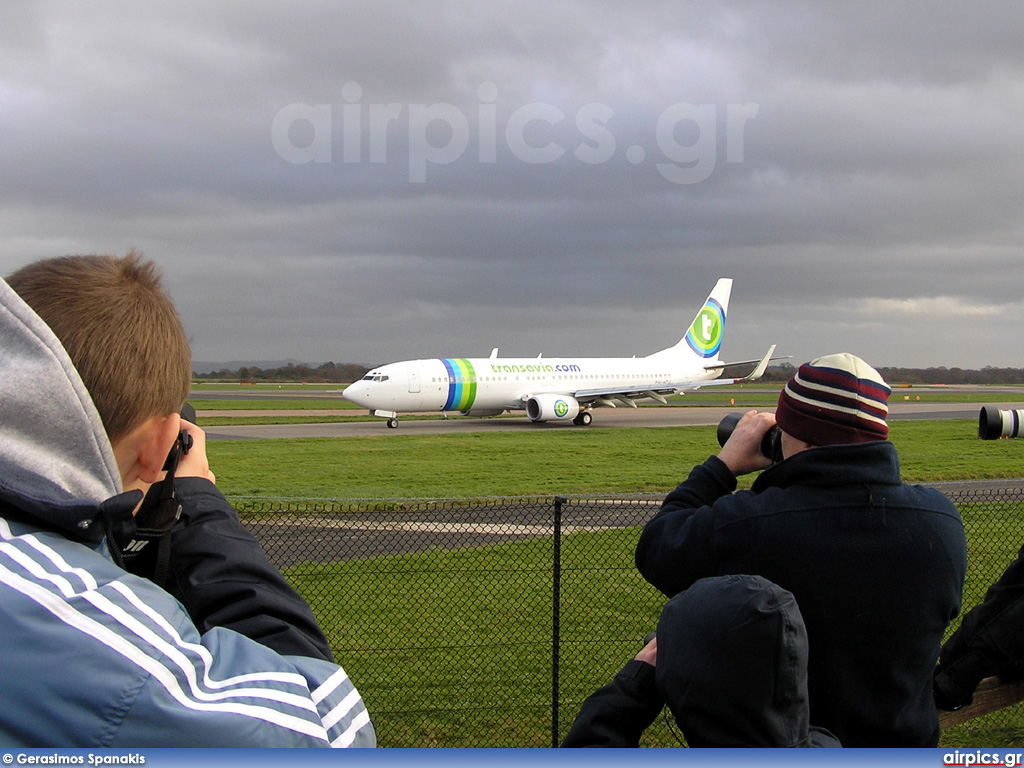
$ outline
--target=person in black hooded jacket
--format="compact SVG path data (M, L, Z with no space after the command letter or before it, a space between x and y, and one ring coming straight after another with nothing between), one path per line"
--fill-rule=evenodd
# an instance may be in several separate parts
M644 578L669 598L704 577L740 573L759 574L792 593L800 606L812 649L808 674L811 720L834 733L846 747L937 746L941 731L933 693L933 673L946 628L960 610L967 562L965 529L957 507L937 489L903 483L896 446L888 440L888 386L877 371L855 355L840 352L802 365L780 393L776 413L751 411L743 415L719 454L694 467L645 526L636 545L635 562ZM758 449L767 431L778 426L783 459L773 464ZM737 490L737 477L763 469L748 490Z
M704 578L666 603L658 624L656 637L607 684L586 700L561 746L565 747L638 747L641 735L667 704L690 747L841 747L831 732L810 726L807 687L808 642L804 623L793 595L761 577L745 575Z
M973 701L973 693L982 679L992 676L1014 681L1024 679L1024 547L1001 576L987 591L982 603L972 608L963 618L959 627L942 646L933 681L936 705L942 710L955 710Z

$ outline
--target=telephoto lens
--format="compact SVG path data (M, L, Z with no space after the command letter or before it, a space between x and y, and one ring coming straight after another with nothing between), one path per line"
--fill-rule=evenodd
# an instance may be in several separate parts
M1015 438L1024 436L1024 409L1008 410L1001 410L992 406L983 406L979 414L978 436L982 440L994 440L1002 438Z
M781 429L775 424L767 431L762 440L759 449L760 453L767 458L774 464L782 460L781 441ZM725 416L720 422L717 429L717 439L720 446L725 445L743 414L739 413L732 413Z

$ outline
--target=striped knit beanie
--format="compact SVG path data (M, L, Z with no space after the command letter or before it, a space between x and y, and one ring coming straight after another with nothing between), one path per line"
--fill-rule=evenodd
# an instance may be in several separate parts
M801 441L817 446L865 442L888 439L887 400L891 390L878 372L858 357L847 353L840 353L819 358L801 366L780 394L775 419L781 429Z

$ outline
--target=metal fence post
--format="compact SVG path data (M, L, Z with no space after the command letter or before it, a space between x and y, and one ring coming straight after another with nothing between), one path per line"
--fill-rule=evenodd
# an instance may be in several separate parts
M555 496L554 501L553 542L553 583L552 606L552 713L551 720L552 748L557 748L559 744L559 676L560 654L560 595L561 521L562 505L568 501L565 497Z

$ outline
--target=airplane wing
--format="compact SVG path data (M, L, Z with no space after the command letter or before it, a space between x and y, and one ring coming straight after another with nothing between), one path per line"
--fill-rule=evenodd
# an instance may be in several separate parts
M777 345L772 345L764 357L757 361L757 365L751 373L743 377L733 378L674 382L654 388L646 389L638 389L606 388L581 390L574 393L574 397L582 404L591 404L612 407L616 407L620 404L636 408L635 399L651 399L663 404L667 403L666 397L679 394L685 391L710 386L731 385L760 378L765 372ZM727 363L722 365L710 366L708 370L742 363Z

